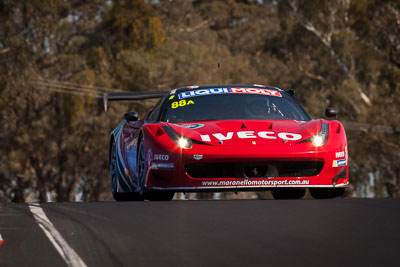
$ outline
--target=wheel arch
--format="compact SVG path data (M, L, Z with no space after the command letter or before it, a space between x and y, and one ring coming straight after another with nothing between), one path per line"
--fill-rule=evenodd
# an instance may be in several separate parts
M139 152L139 146L142 141L144 142L144 136L143 129L140 129L139 131L139 135L138 135L136 152L137 156Z

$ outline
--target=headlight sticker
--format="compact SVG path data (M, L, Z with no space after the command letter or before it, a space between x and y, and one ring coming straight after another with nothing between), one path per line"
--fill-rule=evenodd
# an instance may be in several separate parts
M200 128L204 126L204 124L185 124L183 125L175 124L176 126L190 129L196 129Z

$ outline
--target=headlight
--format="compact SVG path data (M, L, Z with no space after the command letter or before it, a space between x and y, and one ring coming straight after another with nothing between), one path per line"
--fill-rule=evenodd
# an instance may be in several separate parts
M318 147L324 145L324 137L322 135L316 134L318 135L313 136L311 139L312 144L316 147Z
M179 147L188 149L191 148L192 148L192 143L191 139L187 138L186 138L182 136L182 137L179 138L178 143Z
M178 133L170 127L168 126L162 126L162 127L169 137L173 140L175 144L181 148L187 149L191 149L193 145L193 143L192 139L183 136Z
M308 142L312 141L310 142L314 145L312 146L319 147L325 145L328 139L329 131L329 124L327 123L322 123L320 132L315 135L300 142L301 143Z
M311 141L312 143L315 147L319 147L325 145L328 139L329 131L329 124L327 123L322 123L320 132L316 135L312 137Z

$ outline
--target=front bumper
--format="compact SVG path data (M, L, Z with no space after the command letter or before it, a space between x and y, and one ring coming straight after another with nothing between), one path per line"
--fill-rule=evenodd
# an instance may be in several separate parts
M204 155L181 153L169 154L169 162L153 160L148 167L146 181L146 187L155 190L167 190L183 192L210 191L247 191L266 190L279 187L304 188L319 188L348 187L348 168L347 164L336 167L333 167L334 160L328 152L324 152L312 153L309 152L305 153L299 153L288 156L281 155L272 157L246 157L238 155ZM189 166L197 166L195 172ZM291 170L285 169L285 166L291 166ZM211 174L207 167L211 167L212 171ZM202 165L205 169L204 171L200 170Z

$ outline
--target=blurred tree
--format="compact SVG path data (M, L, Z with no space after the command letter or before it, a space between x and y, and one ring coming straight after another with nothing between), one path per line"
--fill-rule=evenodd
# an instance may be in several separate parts
M366 122L370 124L367 134L351 130L348 134L352 167L351 180L354 185L369 186L371 180L377 180L373 184L376 195L399 195L399 170L396 163L400 160L396 148L400 140L398 124L400 117L394 110L399 103L395 96L399 94L398 82L399 76L399 25L400 3L396 1L344 1L314 2L298 0L281 0L278 5L281 16L281 31L274 38L275 46L266 45L266 50L280 57L295 58L292 64L298 81L289 86L309 90L314 97L310 98L308 93L301 97L313 114L317 114L315 108L320 99L328 99L327 105L339 106L345 120L351 121ZM281 38L282 32L285 37Z
M150 89L148 71L140 71L144 68L132 60L131 51L140 51L147 54L163 42L163 32L161 22L151 14L151 8L142 0L124 2L84 1L0 1L1 26L0 35L0 69L1 119L0 148L2 152L0 157L2 182L1 187L2 199L20 202L35 199L42 201L54 200L61 201L74 201L79 189L83 193L82 200L97 200L105 190L107 173L107 140L109 131L112 127L113 109L108 117L101 115L101 106L93 97L101 94L97 86L110 87L120 87L127 90ZM68 94L53 93L41 89L68 92ZM81 88L78 84L90 86L91 90ZM69 83L52 82L55 80Z

